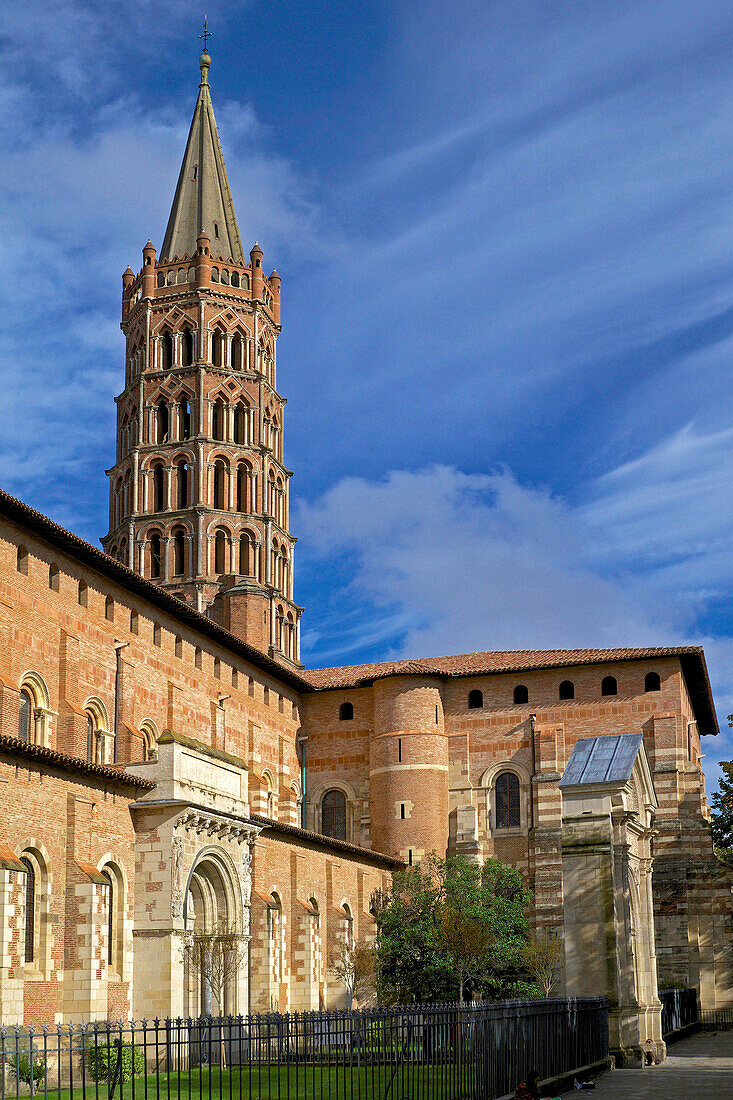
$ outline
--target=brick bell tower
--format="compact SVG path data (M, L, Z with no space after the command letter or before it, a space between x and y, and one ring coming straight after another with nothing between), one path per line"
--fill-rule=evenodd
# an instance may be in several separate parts
M280 328L280 278L275 270L265 278L262 251L256 242L245 259L207 82L211 59L205 51L200 58L201 84L160 257L149 240L143 251L143 267L137 275L128 267L122 277L122 328L126 338L125 388L117 400L117 455L110 471L110 531L102 541L106 552L171 592L265 653L299 667L299 607L292 601L294 537L289 533L288 490L291 473L283 464L283 416L285 400L277 391L275 347Z

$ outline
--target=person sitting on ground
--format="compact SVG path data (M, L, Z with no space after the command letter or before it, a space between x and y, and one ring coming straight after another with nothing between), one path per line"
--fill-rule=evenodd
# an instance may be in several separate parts
M531 1070L527 1075L525 1081L518 1085L514 1093L514 1100L539 1100L539 1084L541 1077L540 1073L535 1070Z
M656 1064L656 1051L652 1040L649 1036L644 1045L644 1050L645 1064L649 1066Z

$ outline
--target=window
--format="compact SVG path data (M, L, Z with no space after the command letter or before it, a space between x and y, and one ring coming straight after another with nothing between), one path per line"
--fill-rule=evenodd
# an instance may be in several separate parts
M189 483L189 469L186 461L180 461L177 467L177 503L179 509L184 509L188 506L189 500L189 493L188 489Z
M245 445L247 442L247 408L241 401L235 406L234 419L234 441L239 445ZM241 347L241 341L237 340L235 347Z
M483 708L483 694L479 689L474 689L469 692L468 699L468 709L479 709Z
M157 512L162 511L165 507L165 471L162 463L156 463L153 468L153 510Z
M96 736L96 725L95 720L91 713L87 712L86 754L87 762L95 762L96 750L95 746Z
M160 624L154 622L153 627L153 644L158 647L160 647L162 642L162 633Z
M213 506L217 509L223 509L226 507L225 502L226 468L224 461L220 459L215 462L214 467Z
M25 892L24 963L32 963L35 958L35 917L36 895L36 876L34 867L30 859L22 856L20 861L26 869Z
M406 817L406 806L404 802L403 802L401 803L400 804L400 819L404 820Z
M225 335L218 330L213 333L212 340L212 362L215 367L220 367L224 366L225 350Z
M513 692L513 704L524 704L528 703L528 688L524 685L516 685Z
M353 720L354 716L354 710L353 703L349 702L345 702L340 705L339 712L339 720L343 721L348 720Z
M602 679L601 692L602 696L613 696L617 695L617 681L615 677L611 676L607 676Z
M107 935L107 951L106 955L108 966L117 971L117 976L121 978L124 964L123 937L124 925L124 881L118 867L111 863L101 868L101 873L107 881L107 909L106 913Z
M78 589L78 602L80 606L87 606L88 600L88 587L85 582L79 580Z
M114 902L115 904L113 880L110 873L106 868L101 872L108 884L107 891L107 934L108 938L107 949L107 962L110 967L112 965L114 956Z
M31 737L31 721L33 706L33 701L29 692L25 687L20 691L19 712L19 719L18 736L21 741L30 743Z
M659 674L654 672L646 673L644 684L644 688L645 692L661 691L661 680Z
M221 662L219 657L215 657L214 660L213 673L215 678L220 679L221 677Z
M238 688L238 670L232 667L231 674L231 683L233 688Z
M192 419L191 406L188 399L183 399L180 404L181 439L185 440L190 439L192 434Z
M185 572L185 537L184 533L181 529L177 529L173 535L173 552L174 574L181 577Z
M346 840L346 796L341 790L331 789L324 794L321 804L321 834L330 838Z
M138 613L135 611L131 611L130 618L130 632L134 634L138 634Z
M60 572L58 566L55 564L51 564L49 568L49 588L53 591L59 592L60 580Z
M105 600L105 618L109 621L114 621L114 600L108 596Z
M268 818L275 819L275 811L273 782L269 773L265 773L263 778L265 789L265 813Z
M150 540L150 574L153 579L158 579L161 575L161 536L156 532L151 535Z
M151 721L147 720L141 724L140 729L143 739L143 761L153 761L157 759L157 731L154 725Z
M193 331L189 328L185 328L182 335L183 351L183 365L188 366L193 364L195 360L195 339Z
M237 468L237 510L242 513L247 511L247 494L249 475L249 469L244 463L240 463Z
M214 223L215 238L219 238L219 227L217 222Z
M521 823L520 784L517 776L510 772L504 772L498 776L495 786L495 812L497 829L510 828L519 828Z
M239 541L239 574L245 576L251 576L255 573L253 569L252 540L248 532L242 532Z
M28 574L28 549L24 546L18 546L16 557L16 567L19 573Z
M201 648L197 646L195 649L194 662L197 669L202 669L202 652Z
M161 345L161 370L170 370L173 365L173 338L170 332L166 331L162 334Z
M175 655L178 658L182 658L183 652L183 646L182 639L180 635L176 635L174 647Z
M215 538L214 571L218 574L223 574L226 570L226 536L224 531L220 529L216 533Z
M240 283L240 278L238 272L232 272L231 277L231 285L234 287L239 287Z
M572 681L566 680L559 685L559 700L567 700L574 699L575 696L574 685Z
M157 442L165 442L169 440L170 426L170 415L168 406L163 400L157 404L156 409Z

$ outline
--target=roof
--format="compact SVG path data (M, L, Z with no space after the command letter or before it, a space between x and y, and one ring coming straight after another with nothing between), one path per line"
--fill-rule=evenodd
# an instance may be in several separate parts
M680 661L702 733L718 734L718 726L703 649L697 646L662 646L629 648L486 651L436 657L307 670L301 674L316 691L356 688L368 685L379 679L403 675L422 675L444 679L523 672L618 662L677 657Z
M213 109L208 81L209 58L205 54L201 61L201 82L171 211L159 259L163 260L195 255L197 237L204 231L212 241L212 252L241 264L245 261L231 193Z
M281 682L301 692L311 690L309 683L298 673L272 659L254 647L248 644L154 583L146 579L105 553L4 491L0 489L0 515L40 538L54 548L86 564L104 576L220 645Z
M405 866L403 861L373 850L363 848L345 841L333 838L256 814L250 814L249 820L260 826L284 837L291 837L314 845L320 848L325 848L358 858L389 870L398 870Z
M41 745L31 744L18 738L1 735L0 740L0 752L44 762L63 771L94 776L121 784L147 790L155 787L155 782L134 775L125 771L123 765L101 765L89 762L82 759Z
M583 739L576 742L568 764L559 783L560 788L566 787L612 783L624 783L629 780L643 740L641 732L622 735L602 736Z

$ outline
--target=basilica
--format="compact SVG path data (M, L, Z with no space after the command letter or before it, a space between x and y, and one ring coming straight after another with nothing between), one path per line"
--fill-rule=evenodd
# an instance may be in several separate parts
M145 244L140 268L122 274L122 326L126 347L110 488L109 529L99 550L4 492L0 502L0 1024L50 1024L109 1019L316 1009L345 1005L346 993L330 966L339 944L369 942L374 934L372 897L399 868L416 864L430 852L499 859L520 869L531 891L533 928L565 944L559 993L609 995L614 1047L636 1053L650 1035L662 1048L658 990L663 984L694 987L703 1009L733 1004L733 874L714 857L701 761L701 739L719 732L703 651L695 646L474 653L311 670L300 662L300 608L293 598L294 537L289 528L289 471L284 458L284 399L278 388L276 344L281 327L281 280L257 243L244 252L213 111L206 51L201 57L198 97L163 244ZM241 943L242 965L228 979L219 1005L185 954L187 936L224 927Z

